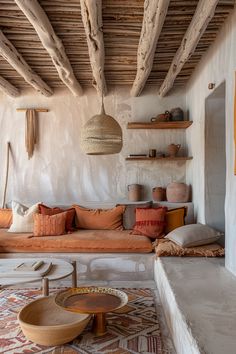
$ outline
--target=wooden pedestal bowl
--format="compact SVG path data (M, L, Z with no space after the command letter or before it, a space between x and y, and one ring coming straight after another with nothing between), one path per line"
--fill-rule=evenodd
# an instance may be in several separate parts
M64 344L69 342L75 338L84 330L90 319L91 315L85 314L72 313L64 310L55 304L55 296L49 296L38 299L28 304L22 308L18 315L18 320L22 331L27 339L37 344L48 346L52 346Z

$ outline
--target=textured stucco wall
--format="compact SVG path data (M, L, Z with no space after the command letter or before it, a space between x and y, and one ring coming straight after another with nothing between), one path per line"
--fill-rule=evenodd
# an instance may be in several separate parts
M190 152L194 158L187 170L187 181L192 183L193 187L193 199L196 213L200 222L205 222L204 194L204 148L205 150L204 139L205 111L205 99L212 91L208 90L208 83L212 82L219 86L225 79L226 85L226 184L225 218L226 230L226 267L236 275L236 257L235 257L236 243L236 176L234 176L234 150L233 121L234 79L234 75L236 68L236 8L223 27L214 44L203 58L190 80L190 83L187 89L186 102L190 117L195 122L187 131L187 141L190 146Z
M125 157L130 153L147 152L149 148L164 149L171 143L181 143L184 150L186 146L185 131L170 130L166 131L154 130L126 130L127 121L149 121L151 117L168 109L179 106L185 109L185 97L180 93L170 97L160 100L156 91L147 91L139 98L131 98L127 88L118 88L110 93L105 99L105 105L107 113L115 117L122 126L124 138L124 146L121 154L108 156L87 156L80 150L80 132L83 125L90 117L100 112L100 103L94 89L86 91L83 97L75 98L66 90L59 90L50 98L46 98L30 90L25 92L19 98L13 99L0 94L0 186L0 197L2 199L4 179L6 141L11 141L13 154L11 159L9 185L7 196L7 200L15 199L27 203L42 201L53 204L68 204L72 202L91 201L115 201L123 199L127 196L127 185L133 183L140 183L146 186L144 198L150 198L152 187L166 184L172 181L185 181L186 163L125 162ZM49 113L39 113L40 137L40 143L32 159L28 161L24 145L24 113L15 112L17 107L38 107L49 108Z

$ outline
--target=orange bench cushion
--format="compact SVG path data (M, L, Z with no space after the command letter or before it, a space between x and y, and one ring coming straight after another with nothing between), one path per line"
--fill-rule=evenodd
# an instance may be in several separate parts
M128 230L79 230L69 234L58 236L49 236L33 237L33 235L28 233L8 233L6 229L0 229L0 252L4 253L15 252L33 252L37 253L45 252L60 253L64 252L93 253L148 253L152 251L152 244L150 239L141 235L130 235Z

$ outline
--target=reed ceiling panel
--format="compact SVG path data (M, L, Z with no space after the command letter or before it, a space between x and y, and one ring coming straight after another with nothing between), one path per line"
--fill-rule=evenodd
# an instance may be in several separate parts
M143 16L143 0L103 0L103 26L105 50L105 75L108 88L114 85L128 85L132 86L136 73L137 50L141 31ZM85 33L81 17L80 4L79 0L40 0L39 2L48 16L56 33L62 41L76 77L83 87L91 86L93 81ZM60 80L51 59L41 43L34 29L25 16L17 6L13 0L0 0L0 28L36 73L51 87L61 87L65 85ZM198 1L171 0L168 11L156 49L152 70L146 84L160 86L167 73L173 58L190 23L196 9ZM202 56L214 41L220 28L234 6L235 0L220 0L216 9L214 16L197 46L196 51L184 66L175 81L175 86L185 85ZM22 77L0 56L0 74L17 88L29 87Z

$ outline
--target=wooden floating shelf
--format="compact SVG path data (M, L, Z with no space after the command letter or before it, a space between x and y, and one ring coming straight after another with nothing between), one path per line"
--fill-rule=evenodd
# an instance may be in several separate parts
M157 157L153 158L149 157L127 157L126 160L129 161L161 161L165 162L170 161L185 161L193 159L193 157Z
M193 122L191 121L173 121L169 122L129 122L127 126L128 129L185 129L192 125Z

